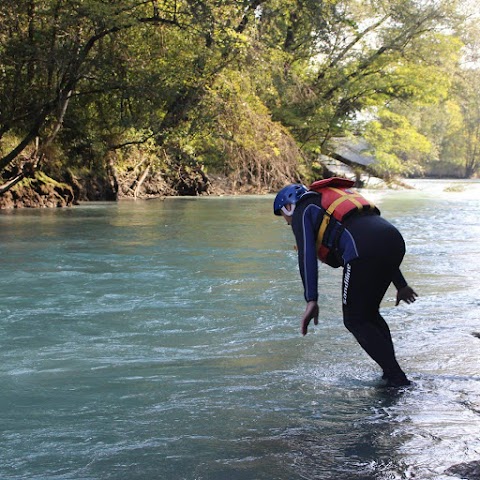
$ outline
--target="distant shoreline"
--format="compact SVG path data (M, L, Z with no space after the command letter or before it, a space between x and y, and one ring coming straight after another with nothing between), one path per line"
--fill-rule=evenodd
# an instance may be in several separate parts
M185 198L237 196L274 194L276 189L259 188L249 185L234 185L232 181L223 176L211 175L202 190L195 195L181 194L170 187L163 190L148 187L156 192L151 194L151 190L135 196L130 194L123 194L120 187L116 195L108 192L105 186L97 184L86 186L84 192L78 185L74 186L67 184L55 182L49 185L39 183L36 187L31 185L4 193L0 198L0 210L7 210L27 208L60 208L93 202L120 202L174 198ZM387 182L377 177L365 175L361 177L364 184L359 188L374 189L416 189L414 183L419 181L436 183L449 182L454 184L477 183L480 179L442 178L438 177L432 178L421 177L399 178L392 182ZM451 191L461 188L453 185Z

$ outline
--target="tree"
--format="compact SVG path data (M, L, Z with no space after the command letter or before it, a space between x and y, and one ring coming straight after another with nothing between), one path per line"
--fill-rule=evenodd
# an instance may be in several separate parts
M328 138L359 129L357 114L368 109L387 106L394 100L405 102L422 100L433 102L445 96L450 80L447 73L451 55L461 47L454 37L443 26L457 20L452 3L444 1L408 2L403 1L375 2L338 1L332 2L287 2L290 7L289 23L283 30L283 55L276 69L276 76L273 82L278 96L264 95L265 100L272 110L274 117L289 127L302 146L315 153L319 147L328 147ZM305 29L313 40L308 42Z
M81 93L76 90L80 82L87 77L92 53L102 39L119 31L130 28L138 22L175 23L171 18L161 18L153 12L149 17L141 15L145 12L144 2L116 2L115 6L110 6L93 1L84 2L53 0L49 1L33 0L22 2L7 0L0 7L1 16L5 33L1 37L1 55L0 126L0 139L8 134L19 139L17 144L0 159L0 172L8 167L37 138L37 148L32 159L37 165L60 130L71 98Z
M422 162L421 157L434 158L447 143L447 136L429 134L439 130L432 122L429 127L421 113L448 103L462 108L462 122L467 119L466 86L456 80L457 96L451 98L461 45L456 22L462 21L452 0L374 0L367 2L356 0L173 0L120 0L112 3L99 0L4 0L0 5L0 170L4 183L0 192L40 168L53 175L74 168L96 173L112 167L138 170L137 184L146 172L169 165L172 169L200 165L246 179L259 188L273 188L274 182L309 172L302 169L305 157L328 151L331 136L367 132L382 158L399 172L409 170ZM369 127L364 118L376 120Z
M162 146L183 121L190 110L199 103L204 89L235 54L236 45L243 41L240 36L258 2L254 0L241 6L233 2L224 4L222 9L214 10L208 1L165 2L124 0L106 3L95 0L30 0L23 2L8 0L2 3L0 13L6 28L5 33L1 36L0 61L2 65L0 99L0 138L9 135L17 143L0 158L0 172L6 169L37 139L38 148L31 154L33 167L38 165L63 125L69 105L74 97L84 107L92 105L81 98L95 98L95 105L100 109L108 104L121 108L123 122L128 118L131 123L141 123L150 114L150 121L144 124L144 130L153 130L158 146ZM148 85L132 81L132 69L125 68L128 61L114 45L108 41L114 36L124 40L123 46L132 53L141 49L140 39L146 40L145 25L153 27L169 27L168 42L176 56L168 53L154 61L154 68L149 68L144 80L151 81L162 65L170 66L167 78L157 78L165 95L152 95L147 102L151 109L142 108L143 114L131 110L126 116L124 106L139 106L146 96L138 94ZM139 63L145 62L148 52L160 53L160 47L153 42L162 36L157 33L150 38ZM136 34L135 48L130 48L130 42ZM106 94L117 93L113 99L105 99ZM174 66L179 63L188 67L182 70ZM104 115L100 115L107 126L111 124ZM21 169L16 178L21 178L26 172ZM105 70L105 63L111 70Z
M376 162L373 167L375 172L380 176L390 180L397 175L404 175L417 172L425 157L431 156L434 147L428 138L423 135L410 123L406 117L395 113L387 109L382 109L378 114L378 119L368 123L365 132L365 138L369 144L373 146L375 154Z
M455 89L455 93L462 116L462 131L458 132L458 136L464 146L464 157L465 177L469 178L479 170L480 164L480 70L476 69L469 69L462 72L462 74L459 78Z
M429 41L416 46L420 57L431 56L435 61L432 66L428 66L425 74L425 67L412 69L407 83L410 89L416 88L418 93L405 102L401 99L388 103L389 112L402 116L409 125L430 142L432 148L428 151L422 151L424 142L415 142L407 155L395 155L389 158L390 164L394 166L397 172L424 173L435 176L473 176L478 169L478 75L477 51L480 38L477 19L479 14L472 16L464 4L458 8L460 22L451 24L449 30L435 35L436 42ZM382 130L382 135L376 135L372 141L380 153L389 148L388 142L382 142L382 137L389 138L388 132ZM409 133L396 130L395 135L398 140L408 145L410 137ZM389 130L389 122L383 122L381 114L374 122L381 121L384 129ZM367 126L367 135L375 130L375 123ZM380 162L380 166L384 168L388 164ZM454 29L459 33L453 34Z

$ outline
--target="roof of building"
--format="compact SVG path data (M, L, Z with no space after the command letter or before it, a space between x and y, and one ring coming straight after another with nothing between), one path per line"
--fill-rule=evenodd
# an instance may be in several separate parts
M353 163L365 166L369 165L375 162L375 158L370 153L371 147L366 140L360 137L335 137L331 139L332 151L332 157L347 163Z

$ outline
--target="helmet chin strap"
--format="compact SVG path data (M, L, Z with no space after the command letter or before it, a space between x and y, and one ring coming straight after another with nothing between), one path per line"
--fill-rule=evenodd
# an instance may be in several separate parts
M281 207L281 211L287 216L290 217L293 215L295 208L296 205L294 204L290 204L290 210L287 210L287 208L285 206Z

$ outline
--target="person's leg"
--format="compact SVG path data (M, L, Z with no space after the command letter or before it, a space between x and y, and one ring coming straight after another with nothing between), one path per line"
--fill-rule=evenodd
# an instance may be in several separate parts
M382 332L385 338L388 342L392 343L392 339L390 330L388 325L385 320L380 313L381 312L378 312L376 318L375 316L374 322L379 330L380 331Z
M396 379L397 383L407 384L407 379L396 359L389 327L379 312L380 303L390 283L392 268L388 267L385 261L380 259L357 259L346 266L344 270L343 289L343 307L344 323L346 327L354 336L363 349L384 371L384 376L389 379Z
M376 318L376 323L378 328L383 334L387 342L391 343L392 345L392 349L394 348L393 346L393 342L390 330L387 323L386 322L380 313L379 312ZM387 372L384 371L382 375L382 379L387 380L388 376Z

